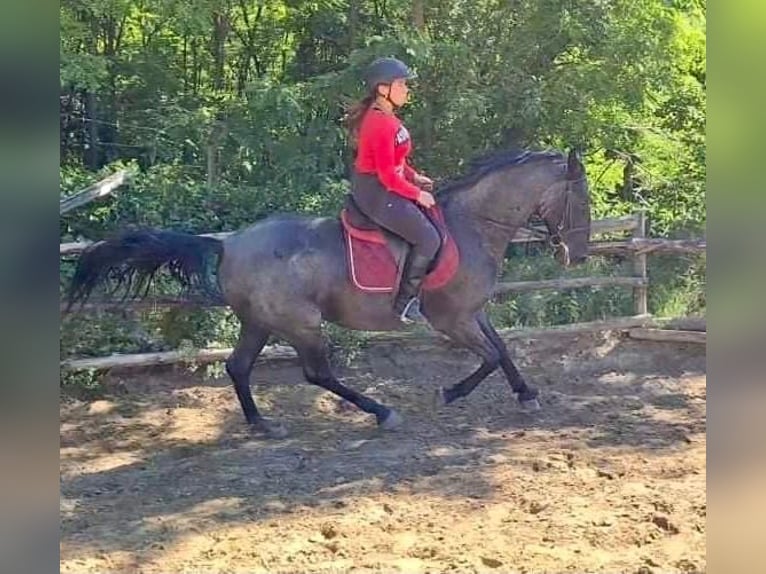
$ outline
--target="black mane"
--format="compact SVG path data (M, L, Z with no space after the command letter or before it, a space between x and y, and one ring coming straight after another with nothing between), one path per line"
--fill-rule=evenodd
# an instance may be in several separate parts
M506 149L488 153L473 160L469 164L468 172L446 181L437 185L435 192L439 195L440 200L444 200L475 184L484 177L500 169L523 164L536 160L551 159L565 161L565 156L557 151L536 151L513 149Z

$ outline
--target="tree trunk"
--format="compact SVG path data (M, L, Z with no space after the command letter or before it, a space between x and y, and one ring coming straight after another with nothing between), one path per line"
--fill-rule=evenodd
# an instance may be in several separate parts
M217 91L223 91L225 84L225 45L229 30L229 26L228 15L224 13L214 12L213 17L213 35L211 49L214 63L213 76L213 88Z
M624 201L632 203L635 199L634 168L634 164L632 158L628 157L623 169L623 180L620 192L620 196Z
M413 0L412 9L412 21L415 28L421 32L425 31L426 24L425 15L425 0Z
M220 144L226 131L226 126L221 114L219 113L212 127L207 148L207 187L210 191L218 184L219 161L219 155Z
M421 95L423 102L423 132L422 145L427 155L432 153L433 148L434 134L434 118L433 101L430 96L428 88L425 82L421 86ZM413 0L411 10L412 26L422 34L426 32L426 20L425 16L426 4L426 0Z
M198 38L193 37L191 42L192 60L191 78L192 90L192 94L196 96L198 93L199 88L200 68L198 48Z
M84 90L84 112L83 116L85 135L84 139L83 160L87 168L94 171L99 168L98 100L96 92L94 88ZM80 20L90 28L91 35L86 39L87 52L93 56L98 56L98 44L97 40L99 31L98 22L87 12L80 13Z
M252 21L246 4L244 0L240 0L239 4L242 17L245 27L244 32L239 32L236 27L232 28L239 38L242 44L243 51L238 72L238 86L237 84L238 95L243 94L249 75L251 62L253 63L256 77L262 77L264 69L258 56L257 43L255 35L255 27L260 19L263 11L263 4L259 5L253 18Z
M84 162L88 169L95 171L99 168L98 140L97 109L97 98L94 90L87 90L85 96L85 113L84 115L85 127L87 135Z
M349 54L356 46L359 21L359 11L358 0L349 0L348 15L348 48Z
M184 33L183 41L182 56L182 66L183 88L183 93L185 96L188 92L188 88L189 84L188 79L188 34Z

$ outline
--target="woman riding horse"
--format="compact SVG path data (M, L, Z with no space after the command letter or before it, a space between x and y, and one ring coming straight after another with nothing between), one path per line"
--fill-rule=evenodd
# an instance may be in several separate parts
M112 294L124 287L126 296L145 297L158 271L165 270L195 301L229 305L240 322L240 333L235 349L225 363L246 421L253 429L275 438L285 436L286 429L264 417L256 406L250 385L254 363L273 334L287 341L298 353L306 381L337 395L374 417L381 429L393 430L402 422L394 409L341 383L333 372L323 328L325 322L356 330L371 331L395 330L402 327L387 298L359 291L350 281L340 218L274 214L222 239L170 230L146 228L125 229L88 247L80 257L70 286L67 312L76 303L85 303L96 287L107 287ZM576 150L539 152L510 150L487 155L466 174L440 188L439 207L461 257L454 277L444 287L423 292L423 312L434 329L482 359L475 371L448 387L435 389L437 402L445 405L466 397L499 367L523 409L538 410L538 389L529 385L513 363L506 345L487 316L486 305L493 295L509 243L534 215L544 219L557 260L563 265L581 263L587 258L590 233L590 200L586 170ZM399 61L379 60L368 71L369 96L354 109L351 118L360 142L353 189L356 200L376 222L402 235L415 246L396 304L404 321L413 316L420 282L438 246L439 236L419 206L432 205L431 181L408 167L409 136L392 111L406 102L406 79L413 76Z
M412 247L404 267L400 289L394 301L394 309L404 323L423 320L419 306L419 290L426 273L440 246L441 239L437 230L419 206L430 208L436 203L430 191L434 186L431 179L415 171L406 161L412 147L409 132L394 112L407 102L409 92L406 81L416 76L401 60L393 58L381 58L374 61L367 70L365 81L368 94L349 111L347 122L357 149L352 180L352 194L357 207L375 223L406 240Z

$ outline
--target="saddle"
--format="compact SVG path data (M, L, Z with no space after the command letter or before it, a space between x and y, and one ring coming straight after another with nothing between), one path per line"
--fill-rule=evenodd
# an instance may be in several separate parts
M405 262L412 246L400 237L381 227L362 212L355 203L351 194L347 194L340 216L346 249L346 256L349 279L356 288L364 292L387 293L397 293ZM456 272L459 264L459 253L456 245L449 232L440 208L436 205L423 211L439 232L441 243L422 285L424 291L437 289L446 285Z

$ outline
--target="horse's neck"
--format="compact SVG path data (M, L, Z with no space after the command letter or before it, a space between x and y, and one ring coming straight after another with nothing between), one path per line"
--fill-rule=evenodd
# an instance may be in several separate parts
M531 193L527 191L520 191L511 195L499 185L490 185L483 189L477 189L475 194L470 190L463 191L464 196L454 198L445 205L445 209L454 221L469 220L474 231L480 240L479 248L488 254L498 266L502 265L508 245L520 228L526 224L535 209L535 202ZM506 197L500 197L503 192Z

